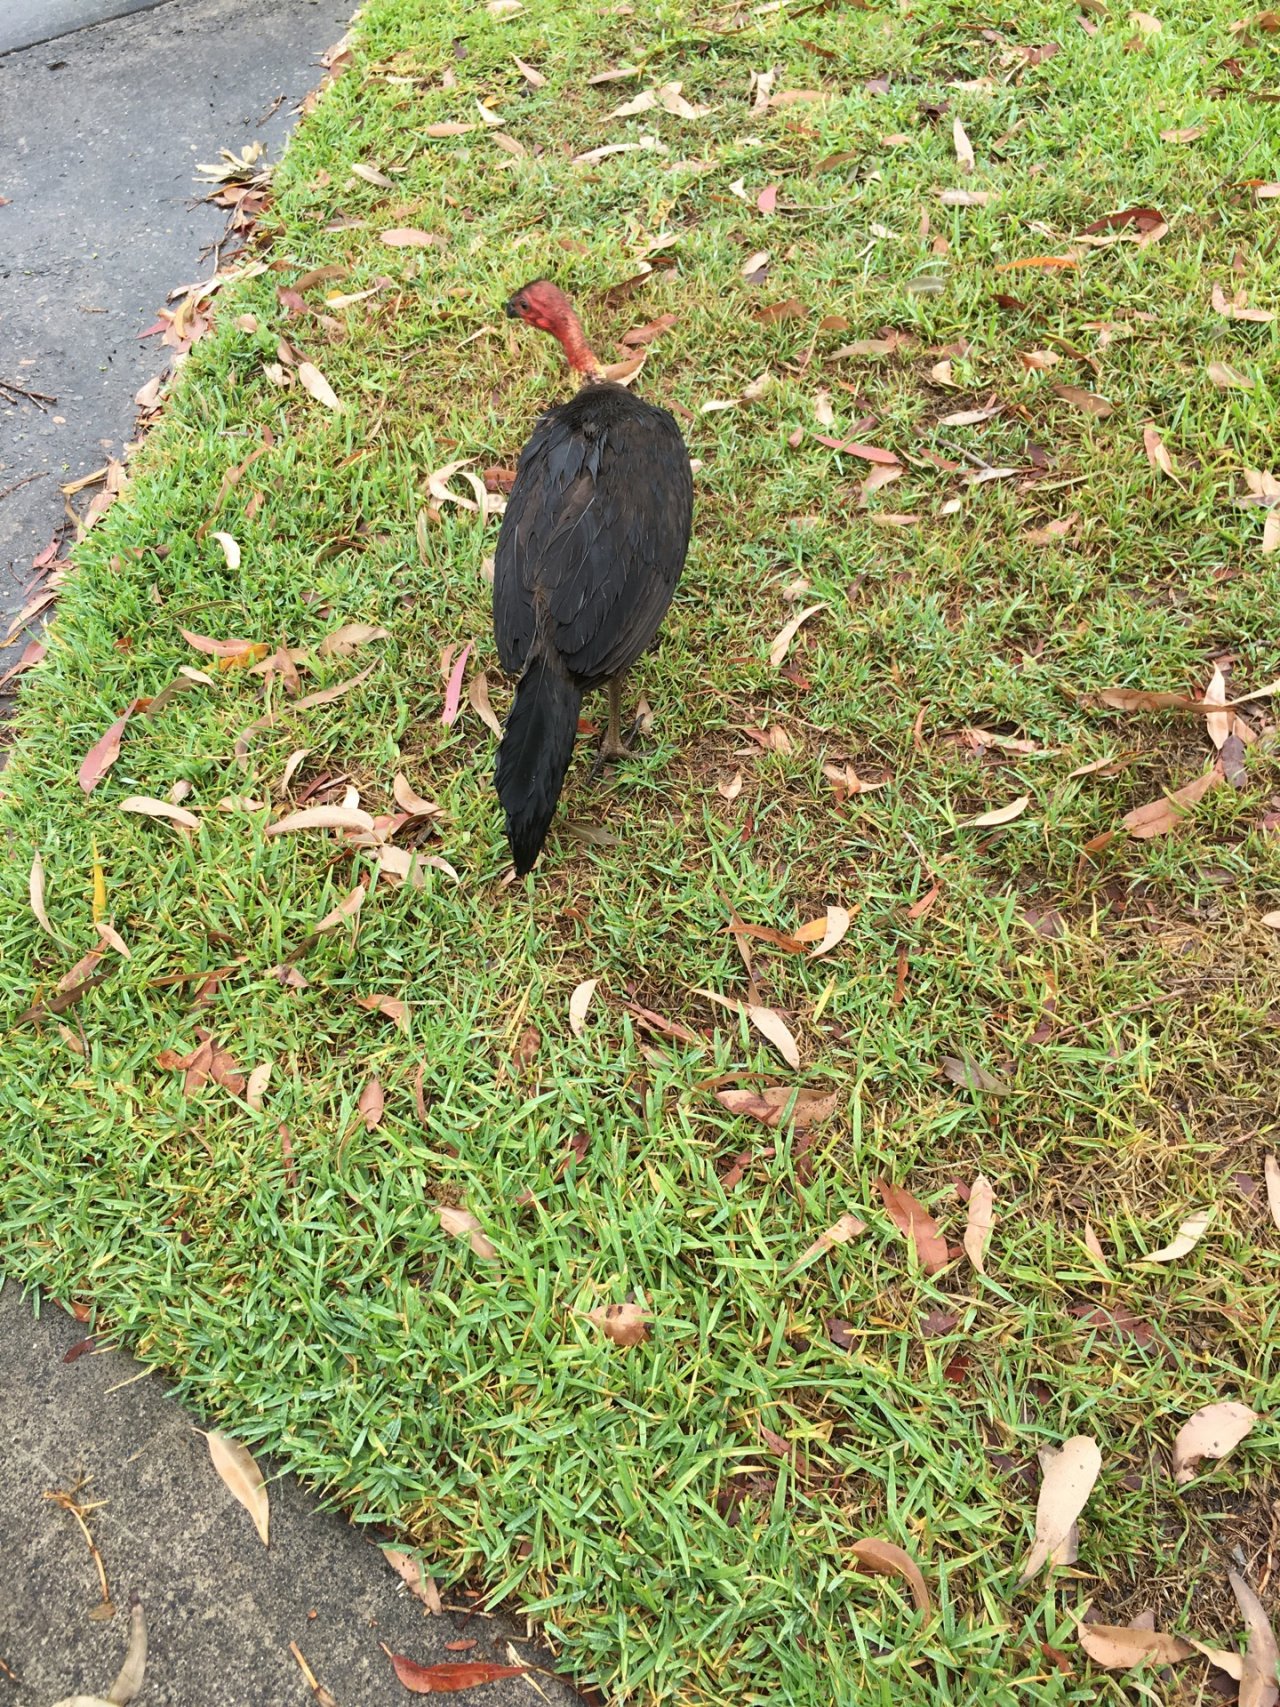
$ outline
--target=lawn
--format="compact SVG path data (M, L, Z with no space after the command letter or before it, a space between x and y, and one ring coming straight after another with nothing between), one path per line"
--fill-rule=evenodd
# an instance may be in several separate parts
M276 169L259 270L223 287L119 499L75 552L42 664L25 677L3 789L0 1071L9 1112L0 1206L3 1269L93 1313L241 1440L417 1546L435 1575L527 1606L574 1675L610 1699L690 1704L1201 1701L1221 1672L1103 1674L1080 1651L1080 1614L1241 1643L1229 1568L1278 1606L1280 1233L1262 1181L1280 1121L1280 785L1269 695L1231 712L1121 708L1117 687L1201 698L1220 665L1230 701L1280 677L1280 563L1265 504L1280 415L1276 321L1280 292L1276 186L1280 34L1230 0L965 13L935 0L904 6L369 2L352 49ZM661 643L631 684L650 707L633 760L595 780L585 734L546 853L531 880L511 884L477 679L503 715L484 570L498 530L466 476L511 469L540 408L569 394L559 350L501 313L507 294L540 273L571 289L604 360L648 348L637 388L678 413L697 466L694 547ZM1102 1452L1074 1561L1018 1581L1034 1529L1041 1451L1079 1434ZM1227 1398L1265 1415L1227 1458L1175 1489L1169 1447L1191 1411ZM207 678L132 716L115 763L86 794L76 773L114 719L189 668ZM927 1263L887 1215L880 1181L910 1190L940 1223L947 1260ZM857 1570L858 1537L894 1541L920 1562L934 1606L922 1615L900 1580ZM1220 770L1151 837L1130 834L1124 816L1204 777L1225 735ZM985 1276L959 1248L976 1176L995 1193ZM296 809L345 806L381 824L266 832ZM740 1094L804 1091L803 1120L768 1130ZM619 1347L588 1313L631 1302L648 1317L648 1339ZM835 907L850 919L830 953L794 952L793 932ZM1203 1209L1210 1227L1185 1256L1139 1264ZM785 1024L798 1068L749 1021L748 1002ZM195 827L121 809L135 796L177 803ZM395 781L439 809L396 821ZM447 680L468 642L459 714L446 723ZM71 978L102 922L122 941ZM51 935L27 898L37 849ZM585 1020L570 1024L570 994L597 979ZM847 1214L862 1231L805 1256ZM220 659L183 634L241 643ZM775 636L812 605L784 656Z

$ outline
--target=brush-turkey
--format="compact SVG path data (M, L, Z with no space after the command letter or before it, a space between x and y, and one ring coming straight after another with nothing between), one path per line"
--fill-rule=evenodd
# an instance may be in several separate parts
M692 473L687 449L673 416L605 377L569 299L551 282L539 280L514 293L506 313L556 337L581 384L574 398L542 414L520 457L496 547L493 599L495 637L502 667L520 678L501 741L495 778L516 873L528 873L543 846L572 756L582 694L608 684L609 726L601 758L625 756L619 725L623 676L654 640L672 597L687 554L692 518Z

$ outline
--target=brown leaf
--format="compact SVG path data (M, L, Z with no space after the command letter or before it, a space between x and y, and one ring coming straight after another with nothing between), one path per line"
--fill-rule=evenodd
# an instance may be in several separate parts
M1194 126L1165 129L1160 134L1160 139L1166 142L1179 145L1185 145L1198 139L1206 133L1207 126Z
M185 829L199 829L199 820L184 808L168 802L144 796L130 796L117 803L120 810L151 817L166 819Z
M1037 1509L1035 1539L1024 1565L1019 1581L1026 1583L1064 1546L1085 1505L1101 1468L1101 1454L1096 1442L1090 1436L1078 1435L1067 1440L1059 1450L1045 1448L1040 1454L1043 1478Z
M380 1644L390 1659L397 1677L403 1686L412 1693L457 1692L470 1689L502 1679L523 1675L530 1669L524 1666L499 1665L485 1662L455 1662L423 1666L405 1656L393 1653L385 1644Z
M266 827L264 834L268 837L312 829L337 829L374 834L375 826L372 815L360 808L333 805L306 808L290 814Z
M394 228L382 233L380 239L383 244L394 247L445 247L445 238L417 228ZM467 124L461 128L467 132L475 127Z
M269 1500L264 1476L253 1457L243 1445L216 1431L211 1431L206 1436L209 1453L216 1471L235 1499L249 1512L255 1528L265 1547L269 1543Z
M226 1089L234 1096L241 1096L246 1088L246 1080L236 1067L231 1055L206 1030L196 1027L197 1047L183 1056L166 1049L157 1058L157 1065L167 1070L180 1070L184 1072L184 1094L189 1094L211 1081Z
M1075 386L1055 383L1052 388L1057 396L1075 407L1100 419L1108 418L1114 411L1114 407L1110 401L1099 395Z
M805 608L787 622L772 641L768 655L770 667L777 669L781 667L793 640L800 627L814 615L827 607L822 601Z
M388 637L388 631L383 627L362 623L353 623L343 625L327 634L317 647L317 655L321 657L348 657L362 645Z
M1229 1570L1228 1579L1248 1628L1248 1636L1239 1692L1239 1707L1274 1707L1280 1695L1280 1688L1277 1684L1277 1669L1280 1664L1280 1651L1265 1609L1250 1584L1234 1570Z
M298 380L304 390L314 399L332 410L340 410L342 406L330 383L316 366L308 361L303 361L298 364L297 371Z
M469 702L487 728L500 740L502 735L502 726L493 710L489 694L488 678L484 671L477 671L471 679L468 692Z
M895 1226L914 1246L926 1273L935 1274L945 1267L949 1259L946 1242L939 1232L936 1221L910 1192L881 1178L877 1183L886 1212Z
M634 1347L646 1341L649 1336L649 1320L644 1310L639 1306L630 1302L600 1306L586 1313L587 1319L594 1323L612 1343L622 1348Z
M1209 771L1177 791L1127 813L1122 821L1131 835L1138 839L1147 839L1168 833L1178 827L1189 809L1195 805L1211 787L1223 780L1224 773L1221 764L1216 763Z
M313 708L332 703L365 681L378 667L376 663L355 675L330 687L302 697L295 702L291 709L297 711Z
M1109 230L1117 230L1132 226L1139 232L1146 233L1167 223L1162 213L1153 207L1135 206L1106 214L1083 228L1085 234L1093 234Z
M1173 1262L1189 1254L1207 1230L1214 1216L1214 1209L1201 1210L1188 1218L1181 1224L1175 1237L1169 1244L1143 1258L1134 1259L1135 1264Z
M381 1550L388 1562L418 1599L435 1615L443 1614L443 1603L433 1577L428 1574L422 1561L389 1546L383 1546Z
M746 1014L750 1022L778 1052L790 1067L798 1070L800 1066L799 1050L794 1037L779 1014L771 1008L724 997L705 989L694 992L728 1009Z
M1078 267L1080 261L1074 256L1034 256L997 264L994 270L998 273L1026 269L1065 269Z
M1211 676L1203 694L1204 704L1223 708L1207 712L1205 719L1206 731L1215 748L1220 752L1231 733L1234 722L1234 716L1226 710L1226 684L1220 666L1215 662Z
M983 1174L979 1174L974 1181L970 1191L966 1229L963 1238L964 1249L975 1270L980 1274L985 1274L985 1250L993 1220L994 1199L992 1186Z
M809 310L799 298L793 296L785 300L763 306L754 311L753 318L761 324L770 324L789 319L802 319L808 316Z
M798 1132L808 1130L834 1115L838 1100L837 1094L802 1090L798 1092L787 1086L762 1086L755 1089L718 1089L715 1093L717 1100L732 1113L756 1119L768 1127L775 1128L786 1118L793 1122ZM788 1113L794 1096L794 1108Z
M899 1577L907 1583L916 1609L926 1615L932 1610L932 1603L923 1575L916 1563L907 1552L895 1544L876 1537L865 1536L853 1541L850 1549L859 1569L864 1572Z
M948 1055L941 1058L941 1070L944 1077L961 1088L998 1096L1011 1094L1011 1087L1002 1079L988 1071L968 1057L956 1058Z
M884 465L897 465L901 460L896 454L883 448L848 440L840 440L824 435L813 435L817 442L841 453L848 454L867 461Z
M484 1260L494 1260L497 1256L497 1250L484 1234L476 1217L468 1211L449 1206L438 1206L437 1211L442 1229L454 1237L466 1236L473 1252Z
M372 1132L380 1126L384 1117L385 1097L380 1081L375 1077L368 1081L361 1091L358 1101L358 1110L364 1121L367 1131Z
M1249 390L1253 389L1254 383L1252 378L1226 363L1220 362L1213 362L1208 364L1206 371L1210 379L1217 388L1226 390L1235 388Z
M113 766L119 756L123 732L131 717L140 708L142 701L135 699L125 713L113 723L103 736L93 745L81 763L78 773L79 786L88 795Z
M963 173L973 173L976 163L972 145L959 118L953 119L953 140L958 166Z
M1023 537L1028 543L1039 546L1051 545L1069 536L1078 519L1078 514L1072 513L1066 517L1053 520L1041 528L1033 528L1024 531Z
M367 893L363 884L357 884L343 900L319 921L312 929L311 935L316 936L327 933L342 926L356 917L361 909Z
M409 1032L409 1011L406 1002L400 999L385 995L370 995L356 998L356 1005L368 1011L380 1013L393 1020L399 1029Z
M265 1092L272 1070L272 1064L268 1061L259 1064L253 1068L248 1077L245 1093L245 1100L248 1106L258 1112L263 1111Z
M403 773L397 773L393 780L393 796L397 804L406 812L413 816L427 817L440 815L441 810L439 806L426 800L414 791Z
M1259 1415L1248 1406L1235 1401L1222 1401L1199 1408L1179 1430L1173 1446L1173 1467L1175 1484L1182 1485L1195 1479L1200 1459L1207 1458L1217 1460L1226 1456L1250 1432Z
M810 959L820 958L832 951L844 938L850 927L852 916L848 909L838 905L828 905L823 915L799 926L794 934L794 940L803 945L815 944L809 955Z
M1152 468L1169 476L1173 476L1174 470L1172 459L1161 438L1153 426L1147 424L1143 429L1143 443L1145 452Z
M858 1217L850 1213L845 1213L819 1235L792 1264L789 1273L804 1266L815 1257L827 1251L837 1244L842 1244L866 1231L866 1224Z
M620 341L625 347L636 347L648 345L678 323L677 316L672 313L667 313L646 324L625 333Z
M513 61L529 85L536 89L545 86L547 82L547 78L531 65L517 56L513 56Z
M1107 1669L1128 1670L1145 1662L1163 1665L1191 1657L1197 1651L1190 1643L1174 1635L1128 1626L1082 1623L1078 1626L1077 1635L1081 1646L1095 1663Z

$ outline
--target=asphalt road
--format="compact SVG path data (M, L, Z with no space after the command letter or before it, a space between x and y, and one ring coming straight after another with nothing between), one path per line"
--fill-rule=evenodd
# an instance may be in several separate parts
M318 55L346 29L351 0L173 0L6 54L1 44L20 35L23 18L99 17L131 0L15 0L0 0L0 199L0 357L0 378L58 399L54 404L0 402L0 640L21 603L33 559L67 523L59 485L103 465L106 451L118 455L134 424L133 394L164 365L168 352L156 338L138 339L174 287L207 276L212 264L201 256L225 229L225 212L202 201L193 166L258 138L277 157L299 101L319 79Z

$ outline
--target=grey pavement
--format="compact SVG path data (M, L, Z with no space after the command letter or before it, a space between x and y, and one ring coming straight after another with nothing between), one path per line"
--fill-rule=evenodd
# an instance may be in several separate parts
M158 336L139 340L173 287L209 276L213 265L200 254L225 230L226 212L202 201L194 166L259 139L276 159L299 102L320 76L318 57L346 29L353 0L175 0L107 22L92 23L124 0L0 0L0 196L9 199L0 209L0 377L58 399L54 405L0 403L0 495L20 480L28 482L0 499L0 640L8 630L36 556L67 523L59 485L103 465L107 452L117 455L134 428L133 394L168 363ZM22 51L3 53L3 42L19 38L22 22L75 15L89 25Z
M323 1513L292 1477L270 1481L270 1547L263 1548L247 1513L222 1486L192 1418L168 1396L164 1382L121 1351L97 1349L63 1361L89 1330L46 1300L39 1318L11 1282L0 1290L0 1655L17 1684L0 1668L0 1702L43 1707L77 1693L105 1695L125 1657L129 1597L138 1595L148 1627L148 1659L137 1707L299 1707L315 1700L288 1646L295 1641L317 1679L343 1707L398 1707L409 1700L379 1643L424 1665L481 1661L508 1664L505 1641L523 1630L486 1617L428 1613L399 1581L372 1540L335 1513ZM569 1686L542 1672L483 1685L465 1696L476 1707L565 1707L580 1700ZM79 1502L105 1502L87 1515L117 1613L104 1622L88 1616L101 1598L97 1573L79 1526L45 1494L71 1490L86 1476ZM449 1651L446 1642L477 1641L467 1652ZM522 1641L521 1658L540 1658Z
M36 44L58 39L70 32L162 4L167 0L3 0L0 10L0 54Z

